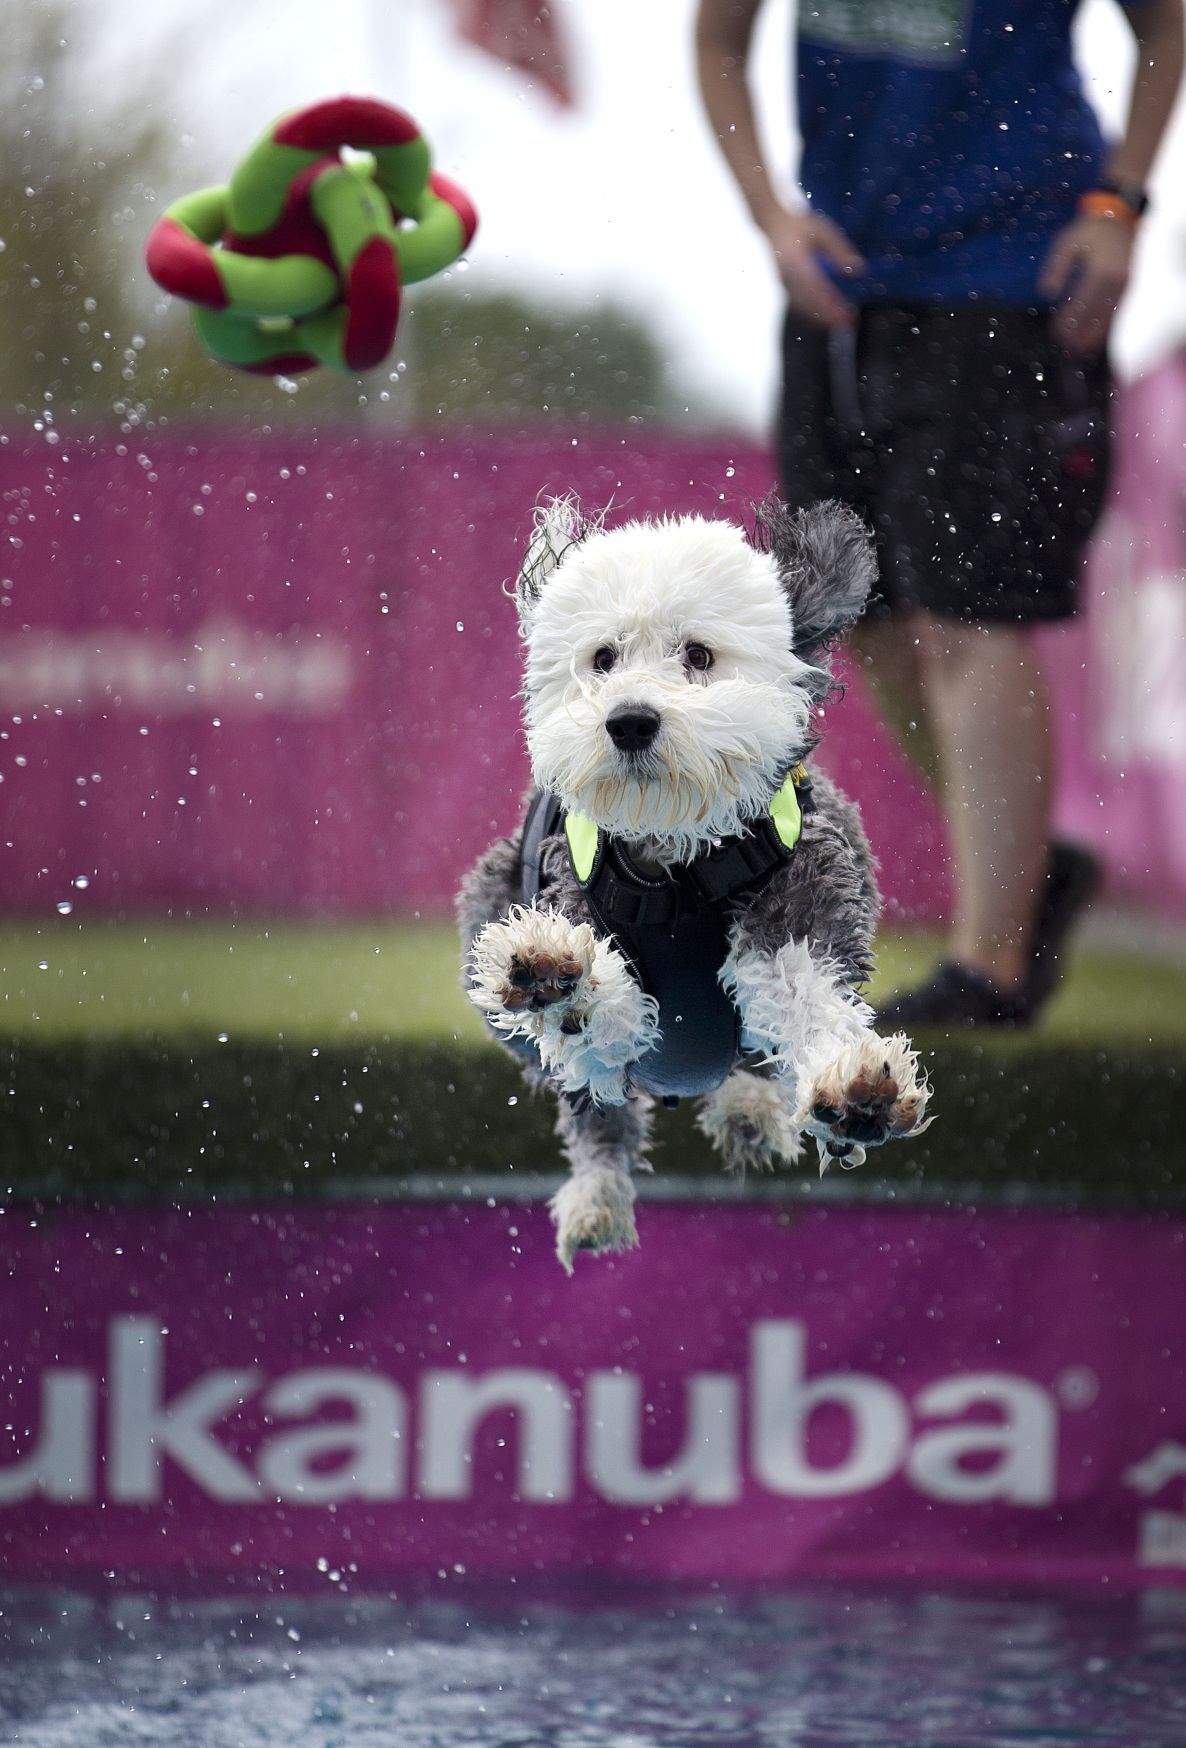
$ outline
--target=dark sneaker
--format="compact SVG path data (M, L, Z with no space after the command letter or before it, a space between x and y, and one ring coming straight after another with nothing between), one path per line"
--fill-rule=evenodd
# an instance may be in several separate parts
M878 1023L908 1029L916 1027L954 1027L1025 1026L1033 1019L1033 1011L1027 990L1003 991L981 972L953 961L940 962L929 983L889 999L877 1012Z
M953 961L942 961L927 984L892 998L878 1013L879 1021L897 1026L1025 1026L1031 1023L1056 988L1060 975L1060 955L1071 928L1099 887L1102 872L1097 858L1083 846L1061 841L1051 844L1046 880L1035 914L1030 973L1022 990L1002 991L983 973Z
M1101 882L1101 866L1095 855L1083 846L1057 840L1051 845L1046 883L1035 916L1031 969L1026 985L1026 994L1035 1011L1050 998L1060 979L1060 953L1071 927L1094 896Z

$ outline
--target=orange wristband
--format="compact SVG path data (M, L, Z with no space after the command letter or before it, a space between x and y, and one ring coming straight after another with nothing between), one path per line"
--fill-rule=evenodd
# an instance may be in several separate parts
M1092 218L1107 218L1135 226L1139 221L1140 214L1122 197L1114 192L1102 190L1091 190L1080 196L1077 206L1078 216Z

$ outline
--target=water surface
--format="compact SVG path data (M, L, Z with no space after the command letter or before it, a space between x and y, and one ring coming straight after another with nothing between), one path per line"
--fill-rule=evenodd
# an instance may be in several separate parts
M510 1585L496 1595L470 1599L323 1598L163 1603L127 1595L99 1600L46 1590L0 1596L0 1740L43 1748L364 1748L838 1748L1065 1748L1069 1744L1113 1744L1117 1748L1183 1748L1186 1743L1186 1594L1165 1591L1114 1597L1077 1594L998 1596L903 1589L884 1594L824 1588L763 1595L654 1596L585 1604L543 1602Z

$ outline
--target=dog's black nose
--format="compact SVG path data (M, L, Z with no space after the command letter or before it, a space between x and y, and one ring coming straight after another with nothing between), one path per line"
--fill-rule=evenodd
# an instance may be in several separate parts
M649 747L658 733L661 721L660 714L649 707L639 704L627 704L615 709L606 719L606 729L611 739L619 750L626 753L639 753Z

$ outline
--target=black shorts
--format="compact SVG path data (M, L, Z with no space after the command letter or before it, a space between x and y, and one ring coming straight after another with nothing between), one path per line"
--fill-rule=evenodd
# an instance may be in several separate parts
M1101 507L1107 483L1110 385L1106 358L1074 359L1053 340L1046 312L1010 309L866 306L854 335L835 335L790 313L784 333L784 387L779 434L779 464L784 495L794 507L833 497L853 507L875 531L881 582L870 611L886 613L916 608L970 622L1015 624L1063 619L1075 611L1082 551Z

